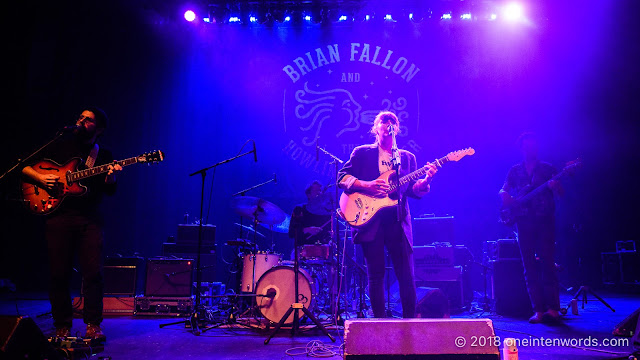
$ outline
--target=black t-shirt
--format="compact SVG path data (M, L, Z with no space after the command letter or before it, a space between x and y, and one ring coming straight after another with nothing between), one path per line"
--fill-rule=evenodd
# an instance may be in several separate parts
M90 216L94 216L98 214L98 207L104 194L110 195L114 193L116 188L116 184L105 184L106 173L104 173L81 180L80 183L87 187L88 192L81 196L67 196L62 202L59 208L54 211L50 216L67 215ZM91 144L85 144L79 138L73 134L68 134L44 149L40 157L40 161L46 159L54 162L60 165L64 165L72 159L77 158L81 159L79 169L84 169L86 160L94 146ZM97 166L113 162L113 157L110 151L100 147L94 166Z
M294 238L297 231L300 231L301 236L300 236L298 245L312 244L321 243L326 244L330 239L330 235L329 231L331 226L330 222L331 216L322 214L322 215L311 213L307 208L306 204L296 206L293 211L290 223L289 232L289 237ZM303 233L302 229L310 226L321 227L322 231L315 235L308 236Z

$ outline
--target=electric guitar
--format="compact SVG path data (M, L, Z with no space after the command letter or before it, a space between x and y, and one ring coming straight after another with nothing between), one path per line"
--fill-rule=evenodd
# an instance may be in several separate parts
M381 209L397 205L398 201L397 191L401 186L425 176L429 168L425 166L417 170L398 179L395 170L388 171L380 175L376 180L381 179L386 181L390 186L389 191L383 197L378 197L358 192L349 193L343 192L339 201L339 215L353 227L357 228L366 225ZM435 160L434 164L439 168L445 163L451 161L458 161L468 155L473 155L476 151L472 148L468 148L452 152L441 158Z
M31 167L40 174L54 174L60 177L53 189L46 189L31 179L23 179L21 185L23 202L32 213L43 215L50 214L58 208L66 196L82 196L89 190L79 182L80 180L108 172L108 166L117 164L123 167L137 163L156 163L164 160L164 154L160 151L154 151L148 153L111 163L80 170L78 169L81 163L81 158L73 158L63 165L60 165L53 161L44 159Z
M566 175L572 175L579 166L581 166L581 159L577 159L568 163L563 169L563 170L547 181L533 189L528 186L522 189L512 202L507 206L503 206L500 212L500 217L499 221L507 226L511 226L515 224L518 218L527 215L529 202L532 199L542 192L543 190L548 188L550 182L557 180Z

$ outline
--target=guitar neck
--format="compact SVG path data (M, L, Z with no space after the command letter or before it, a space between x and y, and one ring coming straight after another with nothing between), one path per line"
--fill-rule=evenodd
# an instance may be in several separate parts
M138 162L138 157L132 157L127 159L126 159L107 164L102 165L78 171L69 174L69 180L73 181L77 181L94 176L104 173L108 172L109 168L109 165L113 165L117 164L123 167L134 164Z
M527 201L531 198L534 197L546 187L549 183L550 182L558 179L562 177L565 173L565 171L564 170L554 176L549 180L540 185L533 190L524 195L517 200L522 201Z
M392 185L390 188L390 192L395 190L400 187L412 181L417 180L426 175L429 167L425 166L415 171L400 178L397 184ZM445 156L435 160L434 164L438 167L442 167L442 165L450 160Z

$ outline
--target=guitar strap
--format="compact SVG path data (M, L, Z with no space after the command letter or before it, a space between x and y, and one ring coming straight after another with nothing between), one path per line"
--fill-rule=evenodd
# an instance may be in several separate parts
M99 150L99 146L96 142L89 155L86 160L85 165L89 168L93 167L97 158L97 157Z

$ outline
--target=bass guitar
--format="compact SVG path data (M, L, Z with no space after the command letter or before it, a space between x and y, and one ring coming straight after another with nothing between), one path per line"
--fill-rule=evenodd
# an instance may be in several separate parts
M509 205L501 207L499 222L508 226L514 225L520 217L527 215L529 202L543 191L548 188L551 181L559 180L561 178L567 175L572 175L579 166L581 166L581 159L577 159L567 163L563 170L554 176L549 180L540 185L535 188L524 187Z
M60 165L53 161L49 160L42 160L31 167L40 174L54 174L60 177L55 186L51 189L47 189L36 183L30 179L23 179L21 184L22 196L23 201L29 211L35 214L46 215L51 213L57 209L66 196L82 196L88 191L86 187L80 183L80 180L108 172L109 165L117 164L124 167L130 165L138 163L156 163L164 160L164 154L160 151L154 151L137 156L107 164L79 170L81 162L81 158L74 158L70 160L64 165Z
M348 193L343 192L340 198L339 203L340 208L339 215L353 227L357 228L365 225L382 209L397 205L398 201L397 190L402 186L410 182L418 179L426 175L429 167L425 166L398 179L395 170L388 171L380 175L377 179L385 180L391 187L384 196L378 197L359 192ZM472 148L468 148L452 152L441 158L435 160L434 164L440 168L445 163L451 161L458 161L468 155L473 155L476 151Z

